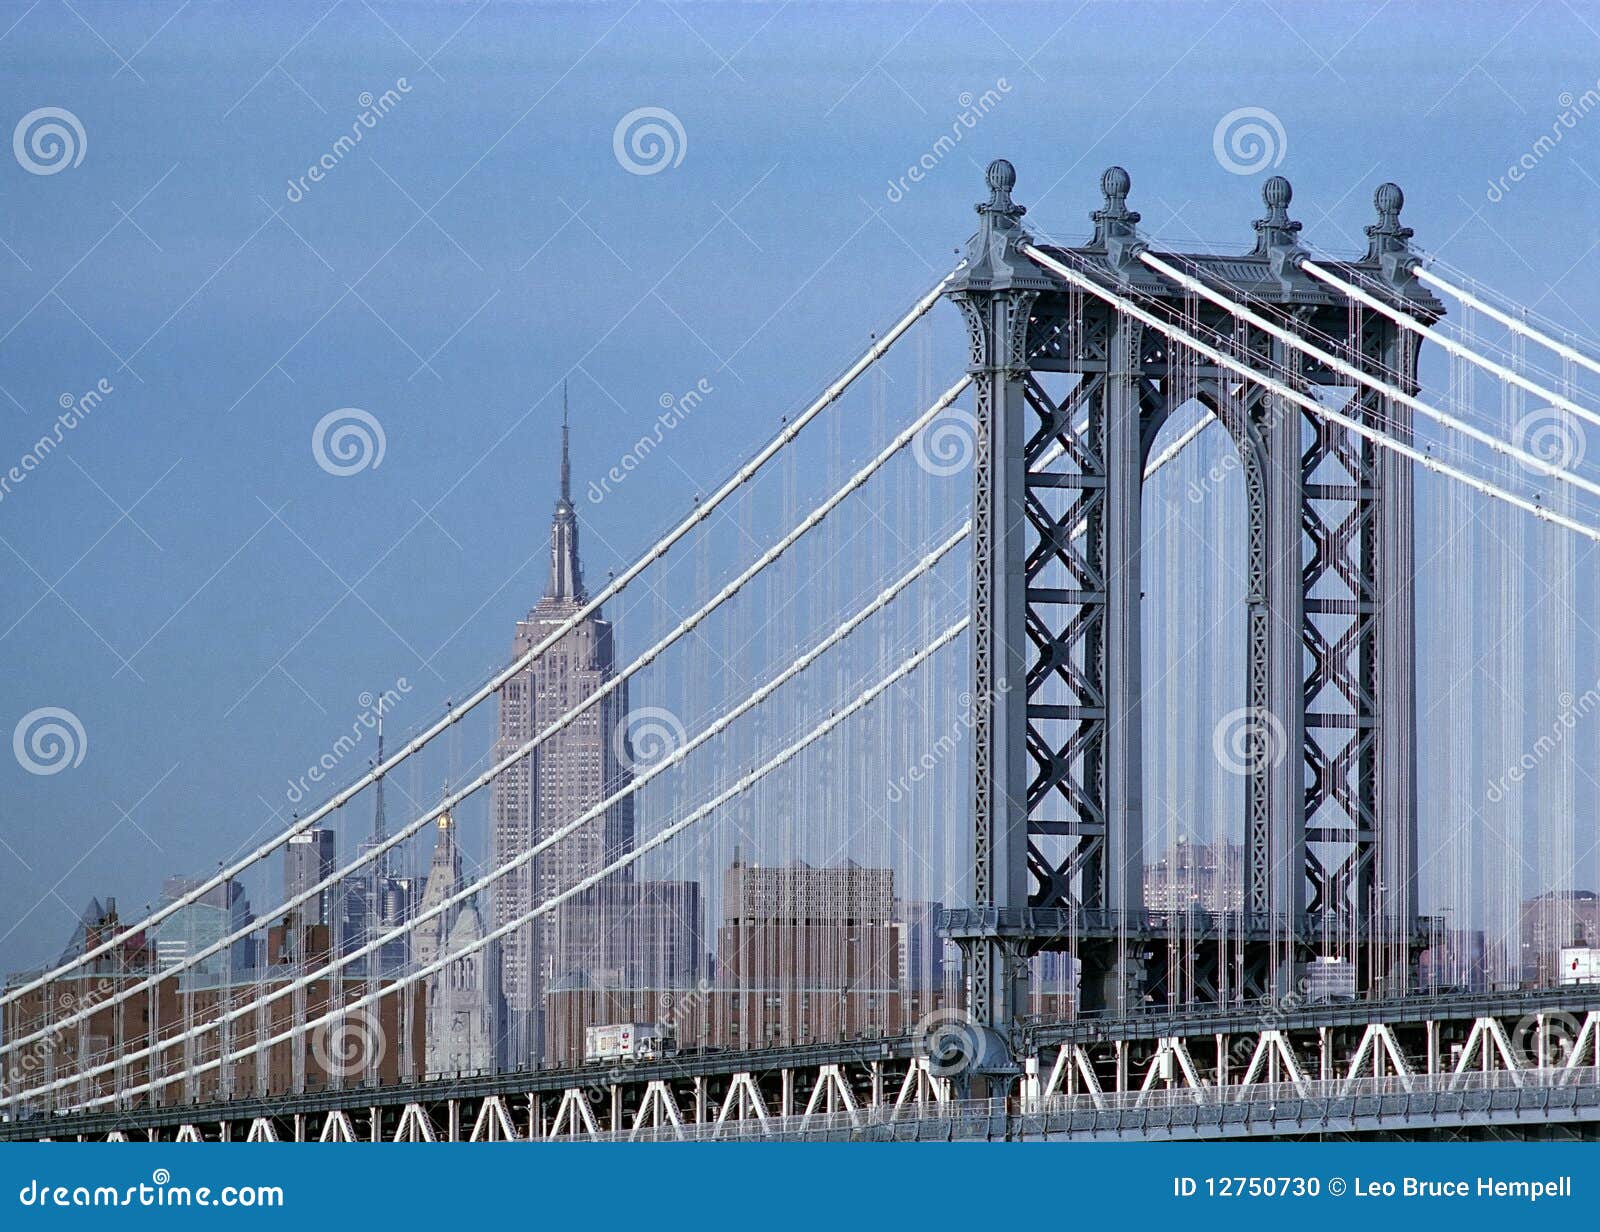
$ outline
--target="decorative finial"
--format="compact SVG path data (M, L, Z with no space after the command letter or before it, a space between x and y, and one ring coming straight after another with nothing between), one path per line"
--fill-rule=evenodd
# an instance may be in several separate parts
M1402 287L1411 285L1414 259L1409 242L1414 234L1413 228L1402 225L1400 215L1405 199L1400 186L1386 181L1374 193L1374 204L1378 215L1376 223L1364 229L1369 241L1367 262L1383 266L1389 279Z
M1109 241L1133 239L1135 225L1140 221L1141 215L1127 208L1127 200L1131 185L1131 178L1126 170L1119 166L1112 166L1101 175L1100 185L1104 200L1102 208L1093 212L1091 218L1096 226L1092 246L1106 248Z
M1382 222L1398 223L1398 216L1404 204L1404 194L1399 186L1391 182L1385 182L1375 191L1374 202Z
M975 206L980 226L968 241L964 265L949 284L949 293L958 300L967 290L978 289L988 292L1009 288L1044 291L1054 287L1054 281L1020 250L1032 240L1020 221L1027 210L1012 199L1012 192L1017 180L1016 168L1004 158L992 160L984 175L989 198Z
M1298 245L1297 237L1302 228L1302 223L1289 219L1288 208L1294 194L1290 183L1284 176L1271 176L1262 186L1262 199L1267 208L1267 217L1255 221L1253 225L1257 233L1256 253L1260 254L1276 248L1292 248Z
M990 191L989 201L976 205L977 212L981 214L999 215L1013 219L1019 218L1026 213L1026 208L1015 204L1010 195L1016 183L1016 172L1014 167L1007 159L995 159L986 170L986 182Z
M1391 182L1386 182L1378 187L1374 195L1374 203L1378 217L1377 222L1364 228L1370 242L1369 260L1376 260L1389 253L1409 250L1408 240L1414 235L1413 229L1401 225L1400 214L1404 204L1404 195L1399 186Z

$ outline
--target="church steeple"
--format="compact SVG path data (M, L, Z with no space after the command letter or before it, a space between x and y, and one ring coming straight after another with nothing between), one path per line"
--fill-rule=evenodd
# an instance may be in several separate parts
M555 509L551 530L551 569L546 598L582 603L586 598L579 559L577 518L571 500L571 485L569 442L570 432L565 381L563 387L563 415L560 478L560 493Z

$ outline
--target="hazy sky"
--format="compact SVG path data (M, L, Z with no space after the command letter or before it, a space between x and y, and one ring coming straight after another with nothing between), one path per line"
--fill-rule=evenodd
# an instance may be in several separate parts
M971 230L985 162L1011 157L1029 222L1054 236L1084 236L1105 165L1127 166L1146 230L1173 247L1250 243L1263 168L1241 175L1213 150L1219 121L1241 107L1271 112L1307 243L1343 254L1357 247L1379 181L1400 181L1418 240L1507 292L1575 325L1596 315L1600 118L1584 116L1505 193L1489 189L1600 76L1600 17L1581 5L1287 4L601 5L337 2L236 5L38 0L0 4L0 114L8 130L44 107L70 112L68 165L56 167L25 143L0 161L0 462L9 468L55 425L62 401L107 383L103 403L0 499L0 734L40 707L71 710L88 740L81 764L42 776L0 757L0 969L53 958L89 895L113 893L137 911L170 872L205 872L285 809L285 786L351 725L363 692L409 684L396 725L420 724L504 658L512 624L541 590L563 379L570 380L579 493L655 421L663 398L707 383L704 405L613 499L580 502L591 577L629 561L696 492L723 475L943 270ZM313 432L337 409L360 408L382 425L382 465L342 477L317 464ZM655 174L632 174L618 122L641 107L671 113L675 156ZM948 380L965 361L954 348L934 366ZM928 155L921 183L896 183Z

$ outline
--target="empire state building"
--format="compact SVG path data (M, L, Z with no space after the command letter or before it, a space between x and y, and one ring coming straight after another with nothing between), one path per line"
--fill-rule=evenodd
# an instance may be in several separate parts
M626 682L497 779L492 800L493 859L502 864L578 817L626 783L628 775L613 738L628 714ZM580 622L530 666L505 683L501 692L496 760L525 743L615 676L613 627L595 611ZM585 962L599 940L587 934L604 927L593 911L557 909L509 933L502 942L502 989L508 1018L507 1063L534 1067L540 1054L542 1001L553 980ZM631 796L590 821L496 884L493 902L494 926L500 928L630 850L635 837ZM512 655L520 657L551 634L586 603L579 551L579 529L571 497L569 431L564 411L559 495L550 530L550 568L546 593L516 626Z

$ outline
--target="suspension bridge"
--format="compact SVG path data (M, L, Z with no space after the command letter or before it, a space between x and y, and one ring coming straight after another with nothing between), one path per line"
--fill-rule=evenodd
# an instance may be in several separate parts
M147 916L88 930L57 965L11 981L4 994L6 1067L1 1138L318 1141L1590 1136L1600 1127L1600 985L1504 980L1495 988L1442 988L1419 978L1419 961L1444 932L1421 890L1419 673L1447 653L1431 630L1419 644L1419 557L1442 526L1418 519L1418 484L1525 543L1546 532L1568 574L1582 540L1600 541L1600 482L1584 473L1581 448L1552 449L1522 428L1529 399L1563 443L1599 422L1596 348L1414 248L1399 188L1377 188L1367 251L1353 260L1316 255L1303 242L1287 179L1268 179L1249 251L1169 252L1140 232L1128 175L1106 172L1088 241L1067 245L1034 233L1014 199L1015 169L993 162L965 257L737 470L591 595L572 577L558 616L511 659L366 773ZM414 1048L423 993L738 811L758 823L778 803L767 788L798 766L833 774L859 790L841 803L917 850L921 817L864 809L900 771L856 737L864 721L895 729L908 751L934 742L932 710L907 706L908 688L950 707L928 681L934 666L958 657L960 885L939 934L960 953L949 994L863 1033L842 1018L827 1037L429 1074ZM902 553L874 549L863 594L842 598L662 756L602 784L558 825L349 947L291 945L293 958L272 981L189 981L266 924L248 920L161 966L138 966L132 948L176 914L259 868L386 780L547 658L631 589L650 586L672 551L739 506L941 304L958 310L967 338L964 370L901 425L890 425L855 468L588 693L561 698L536 727L498 745L481 770L356 855L287 891L261 918L290 930L329 890L367 876L537 761L541 751L625 702L630 681L750 596L830 584L801 554L959 412L970 429L970 505L951 524L891 526ZM1152 485L1209 441L1222 444L1237 490L1241 706L1223 751L1238 787L1237 815L1211 819L1241 850L1236 893L1153 904L1146 870L1159 848L1144 804L1163 668L1146 629L1154 573L1146 569ZM635 840L591 845L585 863L553 861L708 748L724 750L717 772L657 810ZM1492 899L1482 866L1495 859L1464 822L1440 838L1460 884ZM328 1065L329 1040L379 1030L402 1058L391 1068ZM532 885L517 907L470 934L444 927L481 896ZM1595 844L1568 795L1555 859L1569 863ZM1072 972L1070 1005L1041 1004L1034 982L1053 957ZM1450 379L1437 393L1420 380L1425 342L1448 360ZM956 569L961 600L948 613L925 594ZM859 671L836 668L841 647L871 642ZM1314 996L1313 974L1337 966L1339 995ZM678 989L675 1013L716 995L715 987ZM1552 647L1555 683L1574 673L1570 647ZM396 966L378 960L391 946L429 934ZM725 742L767 715L763 741Z

